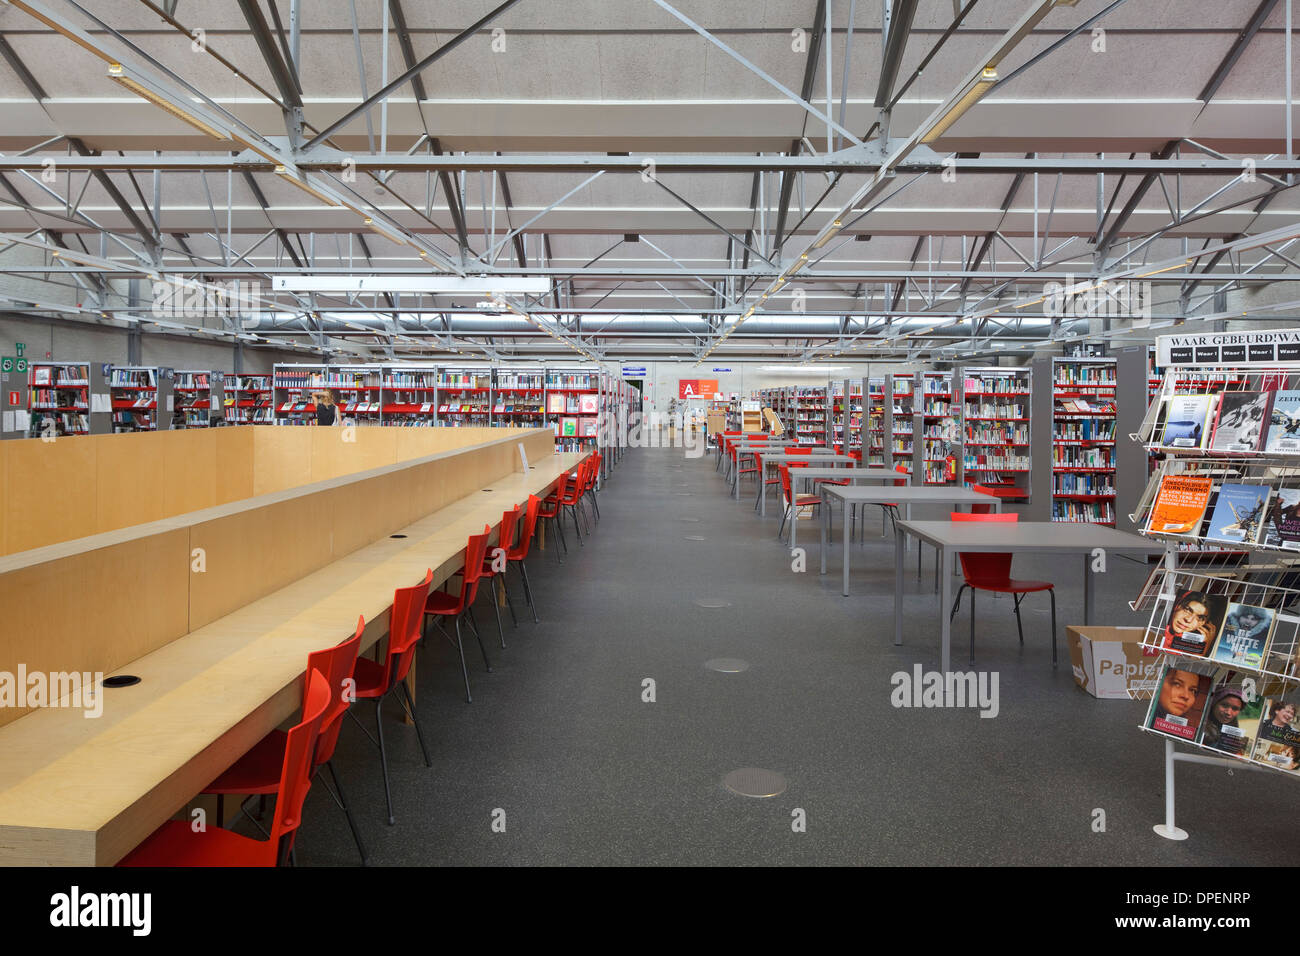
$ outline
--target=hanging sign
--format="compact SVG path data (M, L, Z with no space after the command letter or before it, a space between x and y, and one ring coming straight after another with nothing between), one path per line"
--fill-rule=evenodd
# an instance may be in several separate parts
M679 380L679 399L703 399L710 400L714 398L718 391L718 380Z
M1300 364L1300 328L1249 332L1212 332L1157 336L1157 367L1186 365L1199 366L1227 366Z

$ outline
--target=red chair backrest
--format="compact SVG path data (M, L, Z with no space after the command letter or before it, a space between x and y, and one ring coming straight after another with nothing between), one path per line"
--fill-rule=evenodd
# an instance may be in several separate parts
M1004 552L958 552L964 578L969 582L976 581L995 583L1004 583L1009 580L1013 554ZM1019 515L1014 513L972 513L950 512L950 519L955 522L982 522L1017 523Z
M275 857L273 863L282 858L292 846L293 835L301 822L302 805L310 785L310 765L323 717L329 706L332 692L327 679L320 671L312 669L308 675L303 701L301 722L288 731L268 849Z
M905 465L900 464L895 466L895 471L907 475L908 471ZM898 480L897 478L894 482L894 487L903 487L907 485L907 479Z
M787 454L794 455L811 456L813 446L802 446L800 447L792 447L787 449Z
M390 619L390 629L383 686L388 689L406 678L413 660L412 648L420 639L424 613L434 573L429 569L423 582L412 587L396 589Z
M534 535L541 505L541 499L535 495L530 495L524 512L516 545L508 551L508 559L512 561L520 561L527 557L532 539Z
M307 675L315 668L327 676L331 696L329 706L322 721L313 761L313 768L322 765L332 758L342 726L342 719L351 702L345 695L345 682L352 677L365 625L364 616L359 616L357 628L354 635L335 646L309 655Z
M476 599L478 583L482 577L483 567L490 535L490 527L485 525L484 531L477 535L472 535L468 538L462 583L461 602L464 607L471 605Z
M510 552L515 546L521 512L519 505L511 510L503 513L498 539L498 546L506 552L508 558Z
M792 500L791 481L788 464L782 462L779 467L781 485L783 497L786 504L789 505Z

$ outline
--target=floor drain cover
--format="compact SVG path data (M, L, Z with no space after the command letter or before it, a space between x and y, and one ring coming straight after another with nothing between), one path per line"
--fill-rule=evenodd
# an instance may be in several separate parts
M706 540L706 537L701 535L685 535L686 540L698 541L702 541Z
M774 771L757 768L743 768L731 772L724 777L723 784L729 790L743 796L762 798L774 797L784 792L788 785L783 775Z
M750 667L749 663L741 659L723 658L707 660L704 666L708 669L723 673L737 673L745 671Z
M731 607L732 603L724 599L716 598L704 598L702 599L696 599L695 604L703 608L720 608Z

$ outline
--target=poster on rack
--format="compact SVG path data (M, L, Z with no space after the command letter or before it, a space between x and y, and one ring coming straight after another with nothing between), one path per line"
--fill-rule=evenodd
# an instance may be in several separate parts
M1255 451L1260 448L1269 419L1268 415L1272 393L1265 391L1227 391L1222 394L1209 448L1214 451L1243 452Z

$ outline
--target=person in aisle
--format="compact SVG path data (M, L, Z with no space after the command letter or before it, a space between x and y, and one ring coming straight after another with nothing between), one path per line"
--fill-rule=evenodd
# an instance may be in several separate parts
M316 425L331 426L341 424L341 415L338 408L338 392L334 389L323 389L313 393L313 401L315 405Z

